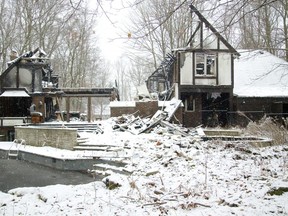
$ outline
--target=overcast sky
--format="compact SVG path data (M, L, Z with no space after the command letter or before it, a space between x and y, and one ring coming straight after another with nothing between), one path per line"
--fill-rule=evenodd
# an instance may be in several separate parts
M107 60L115 61L121 58L123 51L124 47L123 46L127 39L128 32L126 31L124 26L127 21L126 15L129 9L123 9L122 1L118 0L112 2L110 1L103 1L102 7L104 8L106 15L100 8L99 11L101 15L98 20L98 23L95 30L98 36L99 40L99 46L101 50L103 57Z

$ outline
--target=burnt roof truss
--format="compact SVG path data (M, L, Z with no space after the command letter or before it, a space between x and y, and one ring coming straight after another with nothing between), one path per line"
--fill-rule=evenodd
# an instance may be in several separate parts
M147 83L147 87L150 93L152 92L157 93L160 100L163 99L169 99L169 95L171 95L172 89L171 90L173 79L173 67L176 60L176 58L173 54L169 53L168 53L165 58L162 62L160 66L153 72L151 76L148 77ZM162 87L159 86L161 85Z

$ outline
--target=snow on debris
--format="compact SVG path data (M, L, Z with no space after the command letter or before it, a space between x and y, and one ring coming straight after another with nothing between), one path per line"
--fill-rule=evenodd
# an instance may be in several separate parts
M128 131L112 130L113 121L106 121L103 134L84 134L92 140L103 142L106 133L106 141L114 142L110 144L121 146L124 142L131 154L124 169L131 171L129 175L111 171L103 180L81 185L54 185L43 187L17 188L5 193L0 192L0 215L124 215L232 215L288 215L288 209L287 203L288 197L288 165L287 161L288 146L284 145L262 148L255 148L244 143L215 140L203 142L197 135L184 136L173 132L164 127L158 126L153 128L149 133L133 134Z

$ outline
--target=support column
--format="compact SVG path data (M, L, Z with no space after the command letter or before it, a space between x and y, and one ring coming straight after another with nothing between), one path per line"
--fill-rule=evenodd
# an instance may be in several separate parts
M66 97L66 121L69 122L70 120L70 97Z
M91 122L92 120L92 114L91 110L92 108L91 97L88 97L88 101L87 106L88 104L87 111L88 109L88 114L87 119L88 117L88 122Z
M231 126L234 121L235 123L235 115L232 115L232 111L233 112L237 110L233 110L233 102L234 102L233 98L234 100L233 95L233 91L232 91L230 92L229 93L229 109L227 115L227 122L228 126Z

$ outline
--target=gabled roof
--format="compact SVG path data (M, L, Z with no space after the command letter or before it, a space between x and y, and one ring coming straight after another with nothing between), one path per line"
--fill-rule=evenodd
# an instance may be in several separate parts
M217 31L203 15L191 4L190 7L192 12L196 14L201 22L203 22L207 28L209 28L218 39L228 48L231 53L233 53L238 56L240 55L226 39ZM196 29L195 31L191 36L187 44L188 45L192 40L195 35L196 31L198 31L200 28L200 24Z
M25 53L13 60L9 62L8 63L8 68L3 71L0 76L0 80L6 79L5 78L5 77L13 68L16 65L22 60L27 58L33 60L37 59L41 59L44 56L46 56L46 54L42 49L38 47L34 51L30 51ZM42 63L38 61L37 60L37 64L44 64ZM35 55L38 54L38 56Z
M266 51L260 50L237 50L241 55L239 58L234 60L234 94L243 97L288 97L288 62L282 59L277 57Z

